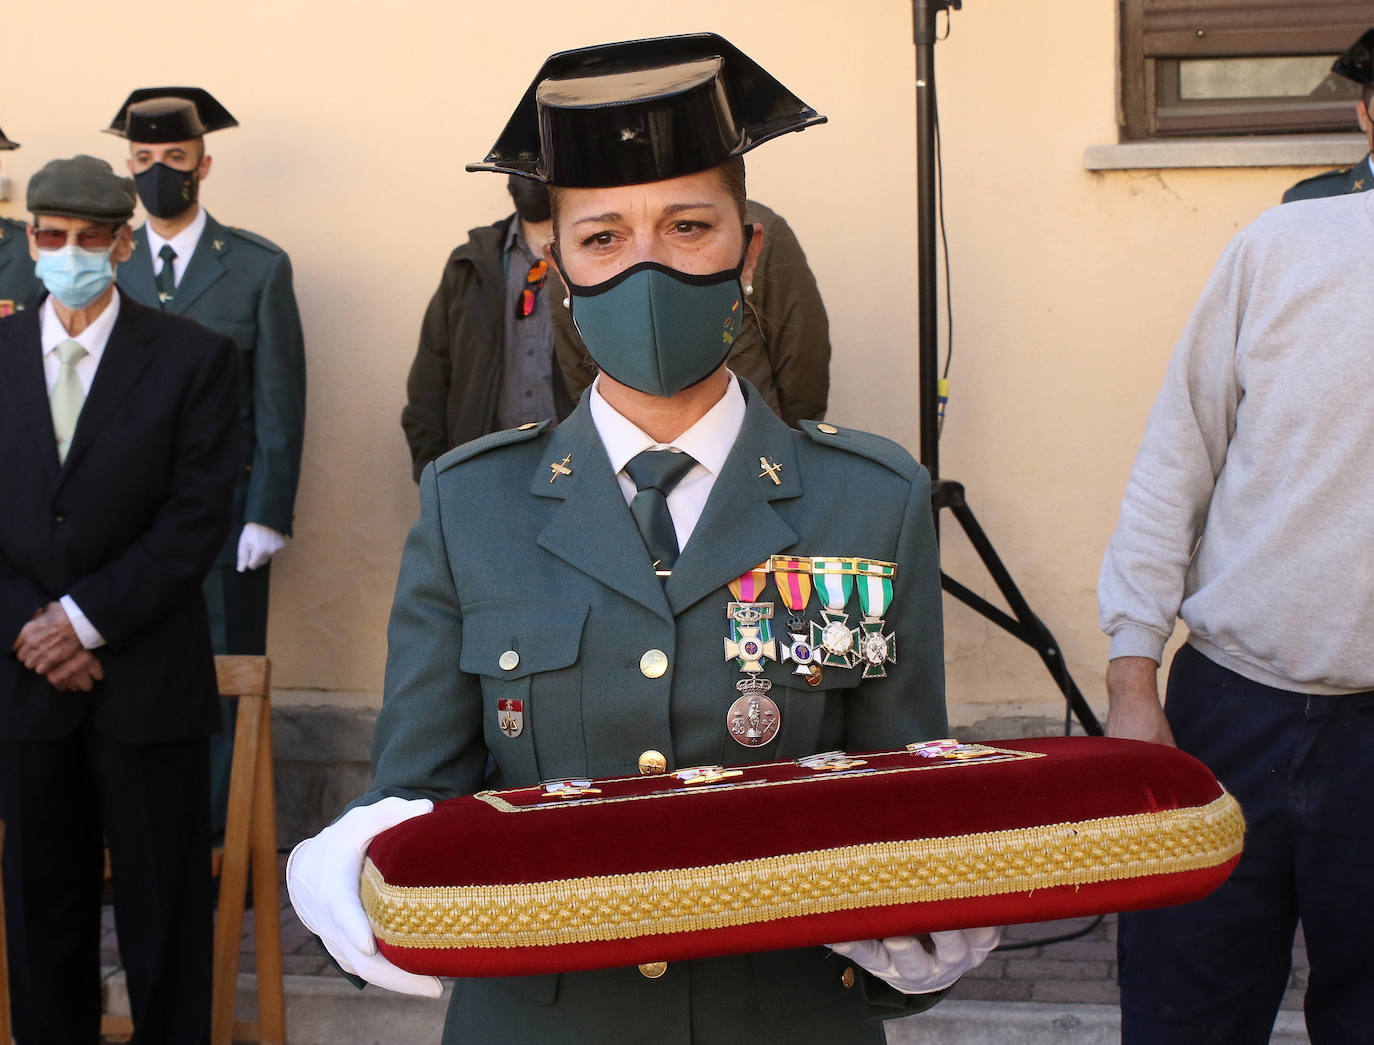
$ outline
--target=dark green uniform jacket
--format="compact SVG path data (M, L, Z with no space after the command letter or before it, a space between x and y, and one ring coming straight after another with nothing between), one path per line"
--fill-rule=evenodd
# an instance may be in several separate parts
M763 224L764 244L753 278L753 293L748 296L744 322L727 361L732 372L750 382L761 394L766 403L791 427L804 419L823 420L828 402L830 347L827 315L815 279L795 233L781 216L751 199L746 204L745 222ZM560 305L565 292L560 284L554 290L551 313L560 368L572 399L579 400L598 372L570 319L569 311Z
M254 522L290 535L300 465L305 409L305 366L302 329L293 289L291 266L287 254L270 241L245 230L224 226L208 215L208 222L171 301L160 304L149 254L146 227L134 231L134 255L117 269L119 287L145 305L188 317L233 339L239 351L240 415L242 426L242 466L235 501L235 519L216 565L234 566L238 538L244 522Z
M1286 203L1301 200L1334 196L1374 189L1374 175L1367 157L1354 166L1331 171L1302 180L1284 192L1281 202Z
M0 317L35 306L43 294L44 288L34 274L34 263L30 257L25 224L21 222L0 218Z
M358 804L393 795L441 799L491 787L522 786L550 778L635 773L640 754L652 748L667 755L668 769L789 759L832 749L874 750L945 735L940 579L927 474L897 444L861 432L787 428L743 381L748 411L738 438L667 584L656 578L585 401L558 427L498 433L458 448L425 469L420 481L421 515L406 543L389 629L385 695L374 742L375 786ZM657 1045L763 1042L834 1044L883 1041L880 1018L921 1010L939 996L902 996L868 976L844 976L850 964L822 947L671 964L660 979L645 979L635 968L519 978L462 980L456 984L443 1041L454 1044L653 1042ZM727 710L737 697L738 664L723 657L729 582L778 552L802 555L860 556L899 564L884 631L895 631L897 655L885 678L859 679L861 668L828 667L815 689L789 663L765 665L782 723L777 738L761 748L740 747L727 730ZM497 701L522 700L523 728L512 738L498 728ZM640 667L650 649L667 654L667 672L651 678ZM761 473L760 457L780 467L778 486ZM785 641L786 609L776 604L775 633ZM551 482L551 463L565 461L572 472ZM856 595L846 607L852 627L860 616ZM820 603L813 593L806 616L816 620Z

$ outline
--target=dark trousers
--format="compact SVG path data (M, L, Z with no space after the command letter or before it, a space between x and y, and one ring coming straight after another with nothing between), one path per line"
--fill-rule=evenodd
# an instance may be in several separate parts
M7 823L4 856L5 907L9 932L13 1030L19 1045L91 1045L98 1040L101 1004L99 947L104 846L108 843L115 886L113 911L138 1045L201 1045L208 1041L213 932L210 887L208 808L208 756L206 739L131 746L84 728L59 740L0 743L0 812ZM63 699L89 699L77 694L54 694Z
M270 563L258 569L238 573L234 566L216 567L210 570L204 582L204 592L210 619L213 650L217 654L240 654L261 655L265 653L269 594ZM226 826L229 788L235 737L237 698L220 700L221 730L210 739L211 829L216 836L222 836Z
M1244 853L1232 877L1207 899L1170 908L1123 914L1118 922L1123 1045L1265 1045L1288 981L1296 925L1301 919L1311 968L1304 1009L1313 1045L1374 1041L1374 710L1374 692L1334 697L1301 695L1250 682L1185 645L1172 661L1165 711L1179 747L1204 761L1241 804L1247 823Z

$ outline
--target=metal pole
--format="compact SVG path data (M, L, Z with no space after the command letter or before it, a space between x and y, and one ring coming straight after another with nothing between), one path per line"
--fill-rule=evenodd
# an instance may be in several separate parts
M934 173L935 143L935 88L934 65L935 22L937 8L945 6L940 0L913 0L913 17L915 52L917 137L916 143L918 251L918 326L920 459L934 481L939 479L938 421L938 384L939 380L935 200L936 183Z

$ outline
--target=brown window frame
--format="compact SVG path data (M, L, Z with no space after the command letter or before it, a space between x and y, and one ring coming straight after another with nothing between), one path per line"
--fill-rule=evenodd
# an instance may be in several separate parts
M1343 131L1357 128L1350 99L1332 100L1241 98L1215 102L1180 100L1173 89L1178 61L1199 58L1267 57L1339 54L1374 23L1374 4L1331 0L1120 0L1121 114L1122 140L1266 133Z

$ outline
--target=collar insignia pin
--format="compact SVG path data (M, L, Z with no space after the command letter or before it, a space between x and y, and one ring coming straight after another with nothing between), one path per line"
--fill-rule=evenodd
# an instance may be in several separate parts
M568 454L561 462L550 462L550 466L552 473L550 480L550 484L554 483L560 476L573 474L572 469L568 466L571 460L572 455Z
M759 459L763 471L756 477L760 478L767 477L772 481L775 486L781 485L781 481L778 475L783 465L776 463L771 463L765 456L761 456Z

